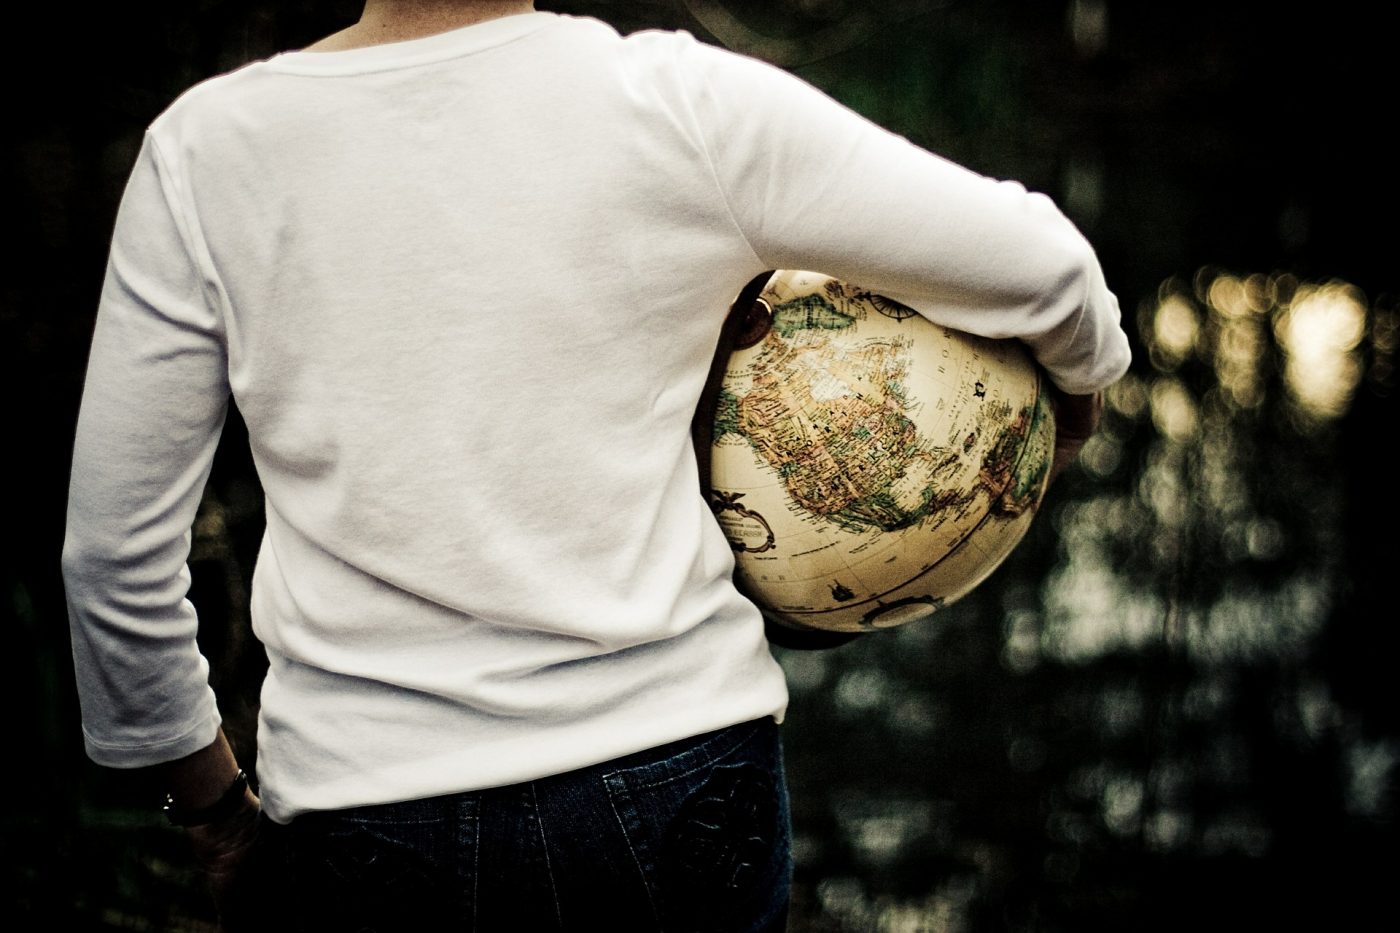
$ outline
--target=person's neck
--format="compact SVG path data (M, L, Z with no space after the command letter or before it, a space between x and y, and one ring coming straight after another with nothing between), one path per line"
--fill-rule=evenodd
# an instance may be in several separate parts
M533 12L535 0L366 0L361 17L355 24L305 47L303 51L337 51L415 39L510 15Z

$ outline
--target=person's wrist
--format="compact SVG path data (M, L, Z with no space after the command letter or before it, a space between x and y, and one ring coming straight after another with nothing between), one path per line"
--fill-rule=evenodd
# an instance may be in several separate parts
M185 807L172 794L167 793L163 810L170 823L177 826L190 827L209 825L226 819L242 809L248 797L249 781L247 773L240 769L232 781L220 796L210 804L200 807Z

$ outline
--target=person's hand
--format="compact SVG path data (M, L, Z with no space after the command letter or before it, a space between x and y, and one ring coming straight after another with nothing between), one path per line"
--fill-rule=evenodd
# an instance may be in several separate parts
M256 906L267 892L259 892L259 866L253 855L260 832L260 800L249 788L245 792L243 805L229 817L214 823L189 827L187 831L197 863L203 872L218 913L222 929L229 933L257 928L251 921Z
M236 809L209 822L190 825L182 818L198 866L202 870L224 931L257 930L264 933L269 929L255 917L254 907L266 900L266 892L257 890L267 884L265 859L254 858L263 824L260 799L246 781ZM224 814L223 798L244 778L227 737L220 727L211 743L193 753L158 766L153 777L168 793L167 799L179 814L200 814L212 808L216 813Z
M1097 429L1103 411L1104 397L1102 392L1085 395L1072 395L1052 387L1052 401L1055 410L1056 424L1055 449L1048 482L1052 483L1076 458L1084 445Z

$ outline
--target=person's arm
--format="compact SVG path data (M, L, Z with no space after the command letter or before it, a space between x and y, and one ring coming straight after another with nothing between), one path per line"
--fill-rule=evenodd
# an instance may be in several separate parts
M258 837L260 800L248 783L221 728L213 743L189 755L151 768L153 779L168 793L168 806L186 823L193 853L205 877L225 930L256 929L242 921L256 908L256 893L249 890L252 878L245 869Z
M195 752L178 759L151 768L154 779L168 794L170 804L181 812L201 812L210 810L220 802L242 772L232 749L223 731L219 729L214 742ZM250 802L256 799L251 789L239 797Z
M220 721L205 662L197 646L198 618L188 598L191 532L225 419L229 395L222 326L189 217L177 205L177 182L148 135L131 174L119 208L86 371L73 452L62 563L84 737L89 758L101 765L125 769L153 766L191 754L215 742Z
M736 224L765 268L810 270L831 275L908 304L935 322L970 334L1022 340L1062 394L1092 396L1124 375L1131 359L1116 297L1107 286L1094 249L1050 199L1015 182L986 178L890 133L779 68L696 45L688 62L703 78L694 83L696 120Z
M74 445L62 566L85 745L89 758L102 766L145 770L156 793L168 793L179 812L198 814L225 795L240 770L222 730L206 662L197 645L198 618L188 598L191 529L225 419L229 393L218 288L203 254L194 220L180 208L179 183L148 136L130 176L118 214L88 362ZM216 820L189 828L190 839L220 901L252 839L259 801L249 789L215 812Z

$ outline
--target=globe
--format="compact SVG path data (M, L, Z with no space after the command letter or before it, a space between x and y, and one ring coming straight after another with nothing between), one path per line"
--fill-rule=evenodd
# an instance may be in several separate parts
M735 582L773 622L793 629L863 632L916 622L959 600L986 580L1022 541L1043 499L1053 455L1055 424L1046 381L1022 344L1012 339L987 339L938 325L904 305L852 283L813 271L780 270L760 279L735 302L748 321L727 355L716 359L723 370L705 419L710 426L707 494L714 513L736 556Z

